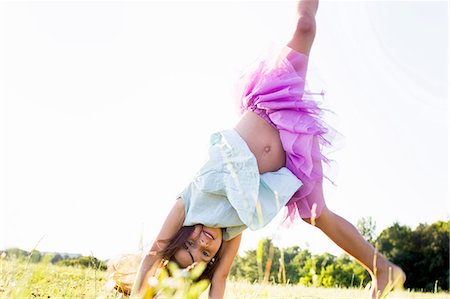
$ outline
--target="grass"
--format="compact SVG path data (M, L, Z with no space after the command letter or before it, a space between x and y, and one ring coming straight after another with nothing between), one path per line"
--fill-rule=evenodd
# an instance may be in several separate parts
M105 271L97 271L93 269L86 269L48 264L41 263L37 264L33 264L16 260L8 261L2 260L0 263L0 298L92 298L103 297L114 298L114 296L106 296L108 295L105 289L106 277L107 275Z
M234 282L227 284L226 298L281 298L321 299L368 299L368 290L353 288L348 289L340 288L320 288L308 287L297 285L289 285L285 286L275 285L269 285L265 286L243 282ZM436 293L438 294L415 292L399 291L395 291L386 297L388 298L393 299L429 299L450 299L450 295L447 293ZM206 294L203 294L201 298L207 298Z
M0 260L0 298L106 298L118 299L122 296L110 293L106 288L108 272L92 269L86 269L41 263L34 264L16 260ZM230 281L227 285L225 298L291 298L314 299L347 299L368 298L368 292L362 289L317 288L292 285L285 286L275 285L263 285ZM395 291L386 298L399 299L408 299L412 298L423 299L450 299L450 294L441 292L437 294L401 291ZM207 298L207 292L204 292L200 298Z

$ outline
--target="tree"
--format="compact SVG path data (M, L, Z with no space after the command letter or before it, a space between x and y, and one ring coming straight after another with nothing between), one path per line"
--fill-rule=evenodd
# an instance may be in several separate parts
M51 253L44 253L41 257L41 261L40 261L41 263L50 264L53 259L55 255Z
M61 260L57 262L58 265L71 266L85 268L93 268L99 270L106 270L107 268L107 264L102 261L92 256L81 256L81 257L74 259L67 259Z
M29 255L29 261L32 263L39 263L41 259L41 253L37 250L32 250L30 254Z
M432 291L436 288L447 290L449 289L449 270L448 266L449 258L449 236L450 232L449 225L450 221L445 222L439 221L431 225L421 224L414 230L406 226L402 226L397 223L390 227L382 231L376 242L377 249L395 263L402 267L407 275L407 279L405 283L405 287L415 289L422 289Z
M56 253L51 260L51 263L54 264L58 263L59 261L63 260L63 257L60 255L62 254Z
M376 227L376 222L371 218L373 217L364 217L357 220L357 228L361 234L369 243L374 244L374 243L376 236L376 231L375 233Z
M8 258L16 258L21 261L24 261L29 256L29 252L26 251L18 248L8 248L10 249L6 249L6 254Z

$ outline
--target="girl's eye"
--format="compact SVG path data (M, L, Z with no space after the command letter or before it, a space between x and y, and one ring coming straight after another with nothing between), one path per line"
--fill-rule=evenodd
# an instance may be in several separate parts
M209 257L209 253L207 251L203 251L203 255L207 257Z
M194 242L190 240L189 239L188 243L191 247L194 246Z

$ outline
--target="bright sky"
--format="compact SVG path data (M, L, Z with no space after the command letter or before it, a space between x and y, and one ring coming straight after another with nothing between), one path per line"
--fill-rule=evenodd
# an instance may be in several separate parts
M235 106L235 84L240 72L273 44L283 44L289 39L295 24L295 2L206 2L11 2L0 2L0 248L16 246L29 250L54 251L90 254L103 258L137 250L141 236L145 245L153 240L177 195L205 161L210 133L234 126L238 118ZM317 37L311 53L309 77L312 89L326 90L326 104L339 116L335 126L345 138L340 150L333 155L339 166L336 178L337 187L325 185L327 204L334 211L355 224L359 218L371 216L377 223L377 233L396 222L414 227L420 223L449 219L448 164L449 145L448 98L448 2L349 2L321 2L317 19ZM242 250L255 248L258 239L264 236L273 237L277 246L299 245L316 253L342 253L320 231L302 223L288 230L278 228L278 218L264 230L244 233Z

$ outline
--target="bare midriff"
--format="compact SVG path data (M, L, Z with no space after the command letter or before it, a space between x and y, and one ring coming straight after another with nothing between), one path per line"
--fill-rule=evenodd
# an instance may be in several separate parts
M278 130L264 119L254 112L250 111L246 111L241 118L235 127L235 129L245 141L252 152L255 156L257 161L259 172L262 173L276 171L285 165L286 157L280 138Z

